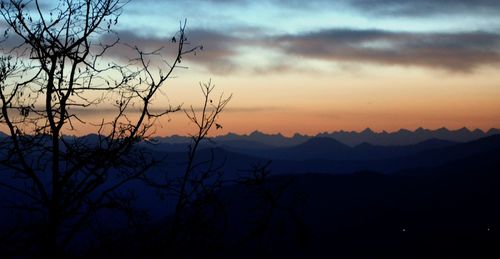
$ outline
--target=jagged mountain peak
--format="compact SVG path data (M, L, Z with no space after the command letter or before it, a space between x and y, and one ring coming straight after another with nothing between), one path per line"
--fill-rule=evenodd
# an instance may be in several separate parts
M371 134L376 133L370 128L368 127L361 132L359 133L366 134Z

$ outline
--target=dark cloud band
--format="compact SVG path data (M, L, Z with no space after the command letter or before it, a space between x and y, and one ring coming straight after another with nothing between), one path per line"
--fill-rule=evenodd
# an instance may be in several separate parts
M378 30L363 30L335 29L291 35L265 36L251 40L237 37L218 32L198 29L189 32L188 37L197 44L201 44L205 47L203 52L189 58L189 62L194 62L206 67L211 72L219 74L233 72L242 68L248 68L253 71L262 71L266 68L259 68L257 64L240 64L236 61L239 54L238 48L243 46L268 49L285 55L311 59L338 62L370 63L387 65L414 66L458 72L471 72L482 66L500 64L500 34L484 32L442 33L419 33L397 32ZM142 37L130 32L120 32L122 41L147 48L157 48L169 42L169 38ZM280 59L279 63L280 71L284 71L293 66ZM125 54L115 51L112 55L119 56Z
M398 0L343 0L349 5L364 12L379 15L413 16L445 15L464 14L480 15L487 13L496 15L500 9L500 1L494 0L420 0L416 1Z
M205 67L211 72L219 74L233 72L238 65L230 59L238 54L234 46L241 44L241 39L210 30L194 29L196 30L189 30L187 34L189 44L186 48L200 45L203 46L203 50L183 57L191 62L195 62ZM136 46L145 51L151 51L163 48L166 52L172 56L176 50L176 43L172 43L171 39L175 35L169 35L165 37L155 37L139 35L131 31L119 31L117 35L123 45L119 45L109 50L106 54L111 57L116 58L122 58L127 59L134 58L136 54L130 46ZM105 35L104 41L112 42L115 36L113 35Z
M500 8L500 1L496 0L339 0L335 1L329 0L310 0L306 1L300 0L264 0L260 1L242 0L196 0L195 3L204 2L220 5L238 5L242 6L264 4L272 4L279 8L320 9L335 7L339 5L357 10L366 14L400 16L418 16L441 15L453 15L468 14L477 15L486 14L497 15ZM155 0L134 0L134 2L155 2Z
M419 33L391 32L379 30L349 30L335 29L296 35L283 36L273 39L285 53L311 58L335 61L364 62L393 65L416 66L438 68L460 72L469 72L482 65L496 64L500 62L500 34L481 32L453 33Z

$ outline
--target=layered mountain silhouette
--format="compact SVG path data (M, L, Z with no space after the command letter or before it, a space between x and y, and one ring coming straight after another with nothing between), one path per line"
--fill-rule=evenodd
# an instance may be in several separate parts
M366 144L350 147L330 138L314 138L296 146L276 148L258 157L227 150L221 147L207 148L200 151L200 161L213 155L226 163L224 168L228 178L237 174L244 175L246 165L254 163L265 163L271 154L284 157L273 160L269 168L271 175L266 184L258 188L237 184L224 187L218 195L225 207L225 220L219 224L224 234L213 240L223 252L220 256L230 258L321 258L325 256L339 258L497 258L500 254L496 248L499 240L500 208L497 204L500 193L500 134L464 143L436 140L428 140L415 145L401 146L381 146ZM356 153L365 155L386 152L392 157L380 159L354 160ZM173 153L167 159L170 164L182 161L183 153ZM316 159L304 160L304 156L322 155L322 151L331 154L324 160ZM336 160L342 152L348 152L353 160Z
M392 146L382 146L365 143L352 147L346 145L332 138L324 137L316 137L310 139L303 143L292 147L270 149L242 151L247 154L251 154L272 159L303 160L316 160L320 159L327 160L373 160L410 155L425 150L450 146L457 143L444 140L432 139L421 142L417 144Z
M291 137L287 137L281 134L267 134L257 131L255 131L247 135L241 135L230 133L226 135L214 137L212 141L232 147L244 148L283 147L289 147L301 144L312 138L319 137L332 138L348 146L354 146L366 143L377 145L410 145L433 139L445 140L455 142L465 142L474 140L491 135L500 134L500 129L493 128L487 131L479 129L471 130L465 127L455 130L450 130L443 127L435 130L420 128L413 131L405 129L393 132L385 132L387 131L377 132L373 131L369 128L359 132L353 131L340 131L319 133L315 136L302 135L297 133ZM176 135L168 137L158 137L157 140L163 143L176 144L188 143L191 138Z
M497 130L485 132L464 129L453 131L442 129L433 131L420 129L413 132L376 133L372 131L321 134L314 137L298 135L288 138L281 135L269 135L258 133L242 136L232 134L212 139L202 144L194 162L202 172L210 166L220 171L224 184L216 193L217 207L208 207L201 215L209 215L215 211L224 214L211 222L210 228L218 234L208 237L204 229L190 229L198 239L186 243L192 249L186 250L191 258L199 258L211 252L214 258L321 258L325 256L339 258L498 258L500 208L497 204L500 196L500 134L494 134ZM174 209L172 197L159 195L158 190L141 181L134 181L126 186L126 190L135 195L134 205L137 209L146 212L150 221L136 232L125 230L111 239L104 248L94 248L84 233L79 235L76 242L83 257L121 258L152 257L164 248L163 237ZM154 145L142 143L138 147L159 162L147 172L149 179L158 183L173 181L183 175L187 161L186 151L189 144L185 137L160 138ZM8 190L0 188L0 233L19 218L9 207L11 201L23 202L22 197L15 196ZM99 215L101 225L110 229L123 227L128 228L127 221L111 210ZM251 184L252 169L257 165L266 165L267 179L257 186ZM22 180L2 174L0 180L22 187ZM88 146L98 141L99 135L82 136Z

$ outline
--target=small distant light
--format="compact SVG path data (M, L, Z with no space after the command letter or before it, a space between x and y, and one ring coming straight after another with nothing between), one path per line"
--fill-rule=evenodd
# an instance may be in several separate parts
M402 232L406 232L406 229L404 228L403 227Z
M489 232L492 230L488 227L487 230Z

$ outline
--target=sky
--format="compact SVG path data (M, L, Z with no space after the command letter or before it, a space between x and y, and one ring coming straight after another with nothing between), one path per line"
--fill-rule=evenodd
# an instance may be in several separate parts
M462 127L486 129L500 126L500 0L425 0L415 1L393 0L304 0L186 0L182 1L132 0L124 8L116 28L122 41L151 49L161 46L172 46L170 40L179 27L179 22L187 19L187 38L192 45L203 45L204 49L186 57L182 65L188 67L177 70L167 87L156 101L159 106L166 103L198 106L202 100L198 84L211 80L220 92L234 97L220 118L223 128L216 133L249 133L255 130L288 135L299 133L312 135L322 132L340 130L362 130L368 127L376 131L394 131L401 128L414 129L419 127L432 128L447 127L453 129ZM157 126L157 135L187 134L193 129L182 112L163 119ZM120 59L123 54L118 51L110 54L112 58Z

